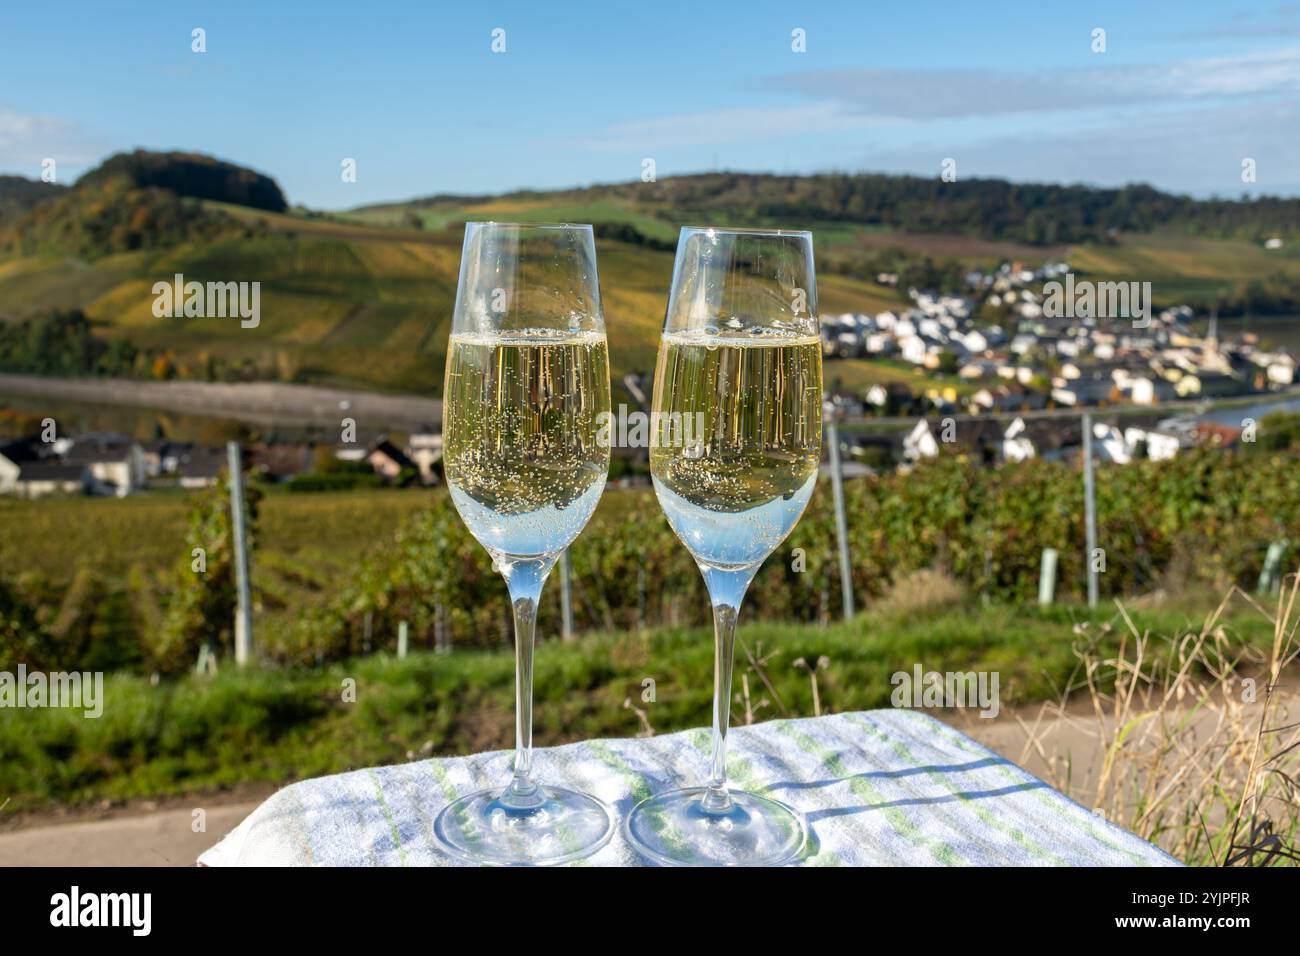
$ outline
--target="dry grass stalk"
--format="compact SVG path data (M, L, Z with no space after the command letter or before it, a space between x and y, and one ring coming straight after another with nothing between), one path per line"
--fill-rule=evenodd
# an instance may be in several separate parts
M738 639L738 643L746 658L747 666L741 675L742 683L742 690L740 694L734 695L735 699L743 704L745 709L745 725L752 724L757 713L764 708L771 706L773 701L783 717L789 715L782 699L772 683L767 671L768 664L782 653L778 650L764 654L761 640L756 644L756 648L752 651L743 639ZM755 703L751 702L748 676L752 673L761 682L772 699L764 697Z
M939 569L920 569L899 575L874 603L873 609L884 614L908 614L941 610L960 604L965 598L964 588L953 576Z
M1300 770L1300 721L1289 718L1282 688L1287 669L1300 653L1298 641L1300 573L1287 576L1272 612L1234 586L1196 632L1166 639L1139 630L1118 600L1119 649L1112 657L1100 653L1098 636L1079 626L1077 676L1060 693L1059 702L1043 706L1032 724L1018 718L1028 738L1024 755L1037 754L1057 787L1087 799L1101 813L1189 863L1211 865L1275 865L1300 863ZM1231 640L1220 621L1233 599L1244 601L1273 623L1273 641L1266 654ZM1101 766L1084 768L1084 779L1075 780L1075 763L1045 740L1046 730L1059 720L1097 739ZM1090 722L1067 705L1082 692L1091 711Z
M823 655L817 658L815 662L810 664L806 659L802 658L795 661L793 666L806 672L810 675L814 716L821 716L821 706L817 673L829 667L830 659Z
M625 698L622 707L635 713L641 726L636 736L639 738L646 738L653 737L656 732L648 719L648 711L633 704L631 698Z

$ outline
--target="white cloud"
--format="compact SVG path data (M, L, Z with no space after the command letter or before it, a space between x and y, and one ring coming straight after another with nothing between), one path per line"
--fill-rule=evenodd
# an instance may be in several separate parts
M53 158L61 165L66 164L70 171L96 161L102 154L102 148L76 124L51 116L19 112L0 103L0 168L31 177L40 175L42 159Z
M812 104L770 108L766 107L737 108L626 121L605 127L581 144L584 148L615 151L655 150L669 148L794 137L815 133L893 125L894 120L860 116L835 103Z
M1193 103L1205 99L1285 95L1300 92L1300 47L1266 52L1185 60L1167 64L1109 66L1106 62L1085 69L1035 70L869 69L816 71L773 78L765 86L806 95L822 103L835 103L864 116L915 120L1067 111L1157 103Z
M1064 122L1030 132L1007 129L982 139L973 136L961 142L916 142L853 155L852 163L881 171L932 174L941 155L955 157L961 177L992 177L1041 182L1079 182L1108 186L1145 181L1165 190L1235 198L1243 194L1295 195L1300 192L1300 172L1293 160L1300 151L1300 105L1289 100L1188 109L1144 109L1139 120L1117 115L1111 123L1072 127ZM1240 182L1241 161L1248 157L1257 161L1257 181L1249 186Z
M1202 39L1221 40L1226 37L1237 38L1267 38L1274 39L1284 36L1300 36L1300 4L1282 4L1268 11L1252 10L1234 10L1231 15L1206 27L1182 31L1171 35L1179 39Z
M1259 162L1259 182L1248 191L1293 194L1300 190L1300 172L1293 172L1295 155L1300 155L1300 46L1262 52L1183 60L1162 64L1119 64L1050 71L1021 70L877 69L821 71L770 78L759 85L767 94L804 95L806 102L742 107L623 121L577 139L580 148L655 156L655 152L737 142L765 168L774 168L778 157L800 156L795 165L804 172L835 167L933 175L943 157L956 157L962 176L994 176L1023 181L1088 182L1101 185L1144 182L1175 191L1240 195L1240 160L1250 156Z

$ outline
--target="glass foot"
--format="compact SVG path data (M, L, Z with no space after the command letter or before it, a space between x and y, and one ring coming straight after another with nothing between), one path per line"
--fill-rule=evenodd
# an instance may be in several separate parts
M706 810L703 801L707 787L672 791L647 799L635 807L625 823L626 836L639 853L660 864L678 866L775 866L791 862L802 853L807 838L807 825L802 815L783 803L743 791L730 791L730 806L723 810Z
M543 786L536 789L537 798L531 805L522 807L504 804L502 790L483 790L460 798L446 807L435 820L434 829L440 847L459 860L480 865L554 865L586 857L604 846L613 834L614 816L603 803L585 794L564 788Z

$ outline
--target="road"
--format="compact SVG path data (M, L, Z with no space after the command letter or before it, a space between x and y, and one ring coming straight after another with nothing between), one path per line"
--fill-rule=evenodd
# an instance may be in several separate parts
M846 418L839 424L840 430L851 431L870 430L878 426L912 426L923 417L933 419L941 417L961 421L993 420L1010 422L1017 418L1030 419L1076 419L1086 412L1102 419L1108 416L1149 415L1172 417L1179 415L1203 416L1217 411L1277 404L1300 397L1300 385L1276 392L1254 393L1224 398L1172 401L1149 405L1121 404L983 413L976 415L932 412L925 416L879 416Z
M419 396L268 382L245 383L155 382L105 378L83 379L0 373L0 394L58 398L83 402L155 408L230 419L256 425L337 425L344 415L354 418L362 431L387 427L414 428L441 425L442 401ZM1281 392L1247 395L1213 401L1186 401L1147 405L1115 405L1102 408L1065 408L972 415L954 413L946 416L959 421L989 419L1010 421L1016 418L1076 418L1085 411L1100 415L1161 414L1204 414L1211 411L1276 402L1300 396L1299 386ZM850 418L839 425L843 431L858 431L914 425L917 416ZM351 403L345 412L340 403Z
M0 372L0 394L46 397L90 403L147 407L224 418L262 426L298 424L337 427L343 417L355 418L359 431L389 427L416 428L428 426L441 427L442 401L414 395L390 395L358 390L263 382L250 383L152 382L105 378L101 379L58 378Z

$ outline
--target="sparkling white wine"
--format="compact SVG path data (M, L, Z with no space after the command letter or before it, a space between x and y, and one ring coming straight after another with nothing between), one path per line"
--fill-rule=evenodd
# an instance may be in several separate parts
M453 334L450 340L444 400L444 468L455 506L475 537L492 552L519 557L555 554L569 545L586 524L602 492L608 472L610 453L608 435L601 432L601 416L611 410L606 338L603 333L564 333L543 328L486 335Z
M659 500L673 529L700 562L719 568L737 568L760 562L781 543L801 515L815 486L821 450L822 355L818 337L782 333L722 335L707 332L665 333L661 344L655 380L655 409L662 417L650 449L651 470ZM676 417L701 423L703 430L669 430Z

